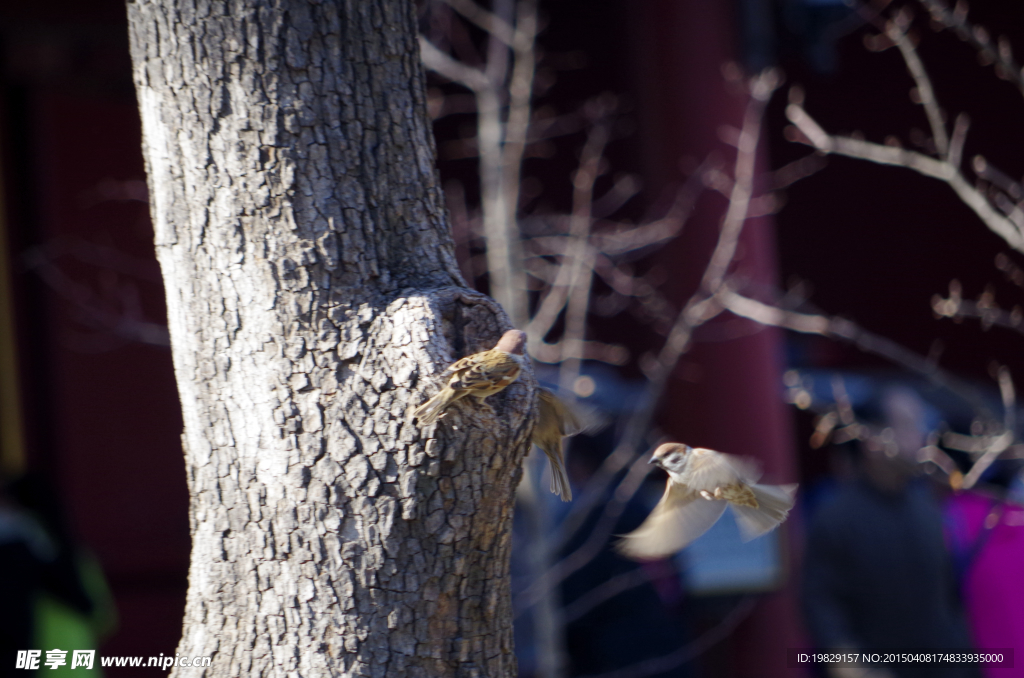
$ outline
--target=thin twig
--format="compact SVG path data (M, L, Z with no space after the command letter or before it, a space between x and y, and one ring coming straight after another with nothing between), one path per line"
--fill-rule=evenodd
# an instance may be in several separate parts
M562 367L560 371L561 387L565 390L570 390L579 373L580 359L567 357L573 346L585 339L587 310L590 305L594 260L587 242L592 223L591 207L593 203L594 185L598 177L600 164L609 135L608 122L600 121L593 127L581 154L580 166L574 177L573 209L570 227L571 248L573 252L569 255L570 281L565 311L565 328L562 339L563 349Z
M747 596L739 602L720 623L692 642L667 655L637 663L627 667L595 675L587 676L583 678L641 678L669 671L699 656L729 636L751 613L756 605L756 599Z
M958 294L959 286L951 285L950 297L946 298L936 295L932 301L932 308L936 315L953 319L968 318L980 319L983 329L994 326L1009 329L1024 335L1024 312L1018 306L1009 312L998 307L986 300L975 301L964 299Z
M563 613L565 622L570 623L580 618L599 605L625 592L643 585L651 581L651 574L646 568L638 566L630 570L605 581L565 607Z
M490 83L484 72L456 60L440 50L424 37L419 35L420 56L426 67L451 81L460 84L474 92L480 91L489 87Z
M504 19L481 7L471 0L441 0L471 23L482 29L490 35L502 41L508 47L512 49L515 45L515 29Z
M937 23L945 28L952 30L962 39L970 43L987 62L997 64L999 76L1014 83L1024 95L1024 76L1019 65L1013 58L1009 43L1005 38L1000 38L998 45L994 47L987 31L966 21L966 3L957 3L955 10L951 11L944 2L937 0L920 0Z
M861 351L881 357L924 377L934 384L958 396L979 412L989 412L983 399L973 386L940 368L931 360L889 339L863 329L848 319L789 311L739 294L725 287L717 296L721 304L732 313L766 325L788 329L795 332L820 335L853 344Z
M950 147L948 134L943 121L943 114L935 97L931 81L919 57L906 32L906 27L897 16L897 20L886 22L886 36L895 43L901 54L915 83L920 102L925 111L933 136L934 143L939 154L948 160Z
M582 276L587 268L587 288L589 289L589 272L593 267L585 264L593 258L593 253L587 242L591 222L589 209L592 201L594 183L597 177L597 168L608 139L607 124L602 122L591 127L575 175L574 183L573 214L570 220L570 231L562 262L555 278L526 329L529 338L528 346L539 347L544 343L544 338L551 329L565 308L573 291L583 284Z
M998 380L1003 403L1004 415L1003 427L1005 432L995 440L990 447L973 465L968 473L964 476L963 487L968 490L975 485L982 475L989 467L1015 440L1016 415L1015 390L1008 368L1001 366L998 372Z

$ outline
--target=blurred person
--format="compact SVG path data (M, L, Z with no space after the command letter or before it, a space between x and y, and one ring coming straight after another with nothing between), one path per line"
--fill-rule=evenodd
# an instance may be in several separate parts
M818 649L847 649L854 652L890 650L968 650L971 646L958 601L952 563L944 541L941 508L929 487L915 478L915 454L925 443L925 407L919 397L910 389L894 388L885 391L877 403L878 411L860 419L868 429L854 454L854 474L813 515L805 554L802 588L802 601L808 629ZM830 678L861 676L868 678L961 678L981 676L977 666L961 664L893 664L884 666L824 667Z

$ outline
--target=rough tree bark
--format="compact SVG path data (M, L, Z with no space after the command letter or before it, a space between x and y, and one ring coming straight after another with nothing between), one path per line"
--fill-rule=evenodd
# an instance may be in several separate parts
M209 676L515 676L508 571L513 496L534 418L532 373L492 399L494 414L461 404L433 430L420 431L406 419L408 410L433 391L428 378L458 357L491 346L510 324L497 303L466 288L457 269L438 185L416 40L414 3L404 0L128 0L132 55L143 129L155 238L166 286L174 362L185 421L183 438L191 495L193 550L183 636L178 653L214 656ZM176 675L199 675L195 669L178 669Z

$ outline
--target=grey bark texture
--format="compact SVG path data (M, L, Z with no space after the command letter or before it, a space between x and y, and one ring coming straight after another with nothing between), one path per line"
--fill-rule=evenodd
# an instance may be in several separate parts
M324 2L313 0L137 0L128 4L134 74L142 120L156 246L165 279L173 356L185 423L183 438L190 490L193 551L180 655L214 657L210 669L177 668L176 676L515 676L508 567L512 505L535 414L532 372L490 400L495 412L460 401L438 425L421 432L407 413L438 388L430 377L461 356L491 347L510 323L496 302L466 288L458 272L438 184L417 46L414 3L407 0Z

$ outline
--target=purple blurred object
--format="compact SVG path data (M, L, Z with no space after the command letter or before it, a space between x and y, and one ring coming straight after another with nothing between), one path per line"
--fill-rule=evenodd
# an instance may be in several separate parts
M974 643L979 650L1006 648L1024 649L1024 564L1024 507L969 492L965 492L950 498L946 507L947 535L955 560L960 588ZM986 678L1008 678L1012 676L1024 676L1024 656L1015 657L1016 668L1012 670L983 666Z

